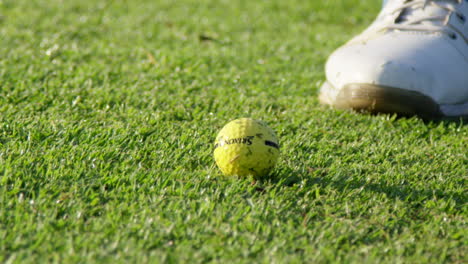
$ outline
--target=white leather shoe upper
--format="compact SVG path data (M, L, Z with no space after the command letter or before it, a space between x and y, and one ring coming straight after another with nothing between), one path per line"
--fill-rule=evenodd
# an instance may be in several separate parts
M338 90L348 84L372 84L392 87L419 92L430 97L442 107L455 107L455 114L468 114L468 0L415 0L411 1L399 0L388 0L375 22L368 29L334 52L330 57L326 65L326 73L328 82Z

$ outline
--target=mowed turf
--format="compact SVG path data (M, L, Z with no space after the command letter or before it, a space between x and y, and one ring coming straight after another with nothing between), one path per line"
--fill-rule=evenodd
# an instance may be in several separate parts
M330 52L370 24L380 8L379 1L341 0L330 1L300 0L177 0L139 1L0 0L0 263L207 263L464 263L468 262L467 224L468 126L462 122L425 122L417 118L399 118L387 115L373 116L333 110L318 104L318 88L324 79L324 64ZM225 178L216 167L212 155L215 134L226 122L241 117L251 117L263 120L278 133L281 145L281 157L270 181L255 182L250 179Z

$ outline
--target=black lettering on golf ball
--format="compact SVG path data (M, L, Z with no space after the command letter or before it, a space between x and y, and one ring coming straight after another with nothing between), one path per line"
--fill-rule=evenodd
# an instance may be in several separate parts
M215 149L221 146L226 145L238 144L251 145L253 144L252 139L253 141L254 136L246 136L248 137L237 138L222 140L218 143L215 144Z
M279 150L279 148L280 148L278 144L272 141L270 141L266 140L265 143L265 145L273 147Z

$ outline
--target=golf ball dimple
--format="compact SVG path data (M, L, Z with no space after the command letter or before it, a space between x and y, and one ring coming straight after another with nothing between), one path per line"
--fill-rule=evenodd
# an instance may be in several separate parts
M249 118L240 118L232 121L225 125L217 135L214 147L214 156L217 164L223 174L228 175L263 177L268 175L275 165L279 155L279 145L278 140L274 132L263 122Z

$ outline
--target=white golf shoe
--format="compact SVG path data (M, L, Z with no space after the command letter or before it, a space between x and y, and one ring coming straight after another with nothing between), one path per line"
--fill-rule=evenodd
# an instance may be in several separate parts
M378 17L368 29L337 50L330 56L326 65L326 83L321 87L319 99L322 103L343 109L363 110L372 112L395 113L405 115L418 115L425 118L468 118L468 0L388 0Z

